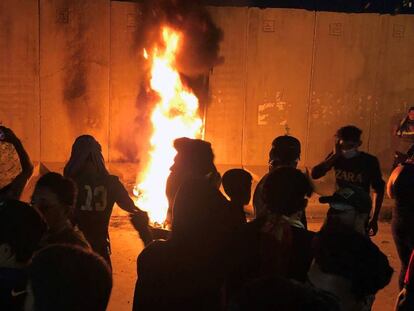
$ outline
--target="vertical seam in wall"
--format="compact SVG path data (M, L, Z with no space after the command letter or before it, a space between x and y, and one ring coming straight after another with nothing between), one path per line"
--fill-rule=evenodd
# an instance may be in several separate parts
M108 70L108 129L107 133L108 137L107 136L108 141L107 148L107 160L108 164L111 160L110 158L111 136L111 103L112 105L111 96L112 92L111 85L111 58L112 44L111 40L112 36L111 30L112 30L111 24L112 26L112 10L111 1L108 1L109 5L109 49Z
M378 98L379 100L379 96L377 97L378 88L379 70L377 70L376 73L374 83L374 94L373 96L374 102L375 103L371 104L371 107L369 115L369 124L367 136L367 150L370 154L371 152L371 141L372 125L376 107L377 107L376 102ZM377 54L380 56L378 61L377 68L381 68L383 57L382 44L382 39L380 39L379 53ZM382 15L378 14L377 16L379 21L378 24L378 31L381 31L382 21ZM385 40L388 40L387 36Z
M42 118L41 87L41 4L41 0L38 0L38 21L37 19L38 27L38 56L37 54L38 60L38 94L39 116L39 145L38 143L39 149L39 166L42 160Z
M243 112L242 128L241 137L241 148L240 161L241 167L245 167L244 158L244 143L245 137L246 115L247 95L248 73L248 66L249 44L249 38L250 16L250 8L247 8L246 12L247 18L246 26L245 31L245 41L244 56L245 66L244 71L245 69L244 89Z
M311 63L310 74L309 87L308 96L307 117L307 124L305 142L305 155L304 162L305 166L309 163L307 163L309 156L309 148L310 126L310 116L312 101L312 90L313 84L314 70L314 66L316 50L316 44L317 40L316 36L317 32L317 29L318 17L316 9L314 12L314 30L313 37L312 54Z

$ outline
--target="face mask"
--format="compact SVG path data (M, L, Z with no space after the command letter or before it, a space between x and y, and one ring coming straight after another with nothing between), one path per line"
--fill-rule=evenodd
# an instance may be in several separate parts
M353 158L354 157L358 154L358 150L355 148L347 150L342 150L342 155L347 159Z

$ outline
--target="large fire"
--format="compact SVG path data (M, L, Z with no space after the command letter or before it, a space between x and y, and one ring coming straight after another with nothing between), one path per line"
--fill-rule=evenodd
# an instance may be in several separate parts
M151 62L150 83L151 89L157 93L160 98L153 110L151 117L153 132L150 142L151 147L149 160L144 170L140 173L138 181L134 189L134 194L137 198L135 203L138 207L148 212L151 223L164 224L168 209L168 202L165 192L167 179L176 154L173 143L176 138L183 137L196 138L200 136L202 127L202 121L198 115L198 99L191 90L184 85L175 66L175 60L180 48L180 44L183 39L182 34L168 27L162 27L162 43L156 46L150 51L144 50L144 58Z

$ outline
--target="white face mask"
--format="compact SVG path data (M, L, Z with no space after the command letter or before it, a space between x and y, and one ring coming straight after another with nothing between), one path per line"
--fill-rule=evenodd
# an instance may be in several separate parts
M353 158L354 157L358 154L358 150L355 148L351 148L353 149L346 150L342 150L342 155L347 159Z

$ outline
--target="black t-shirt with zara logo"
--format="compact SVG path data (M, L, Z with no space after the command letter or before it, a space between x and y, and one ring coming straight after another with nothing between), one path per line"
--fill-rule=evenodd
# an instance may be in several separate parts
M341 188L350 185L360 187L369 193L371 186L375 192L383 192L384 190L385 183L382 178L382 175L378 159L374 156L364 152L359 152L357 155L351 158L347 158L340 156L335 162L333 166L335 173L337 187ZM333 154L331 153L328 158Z

